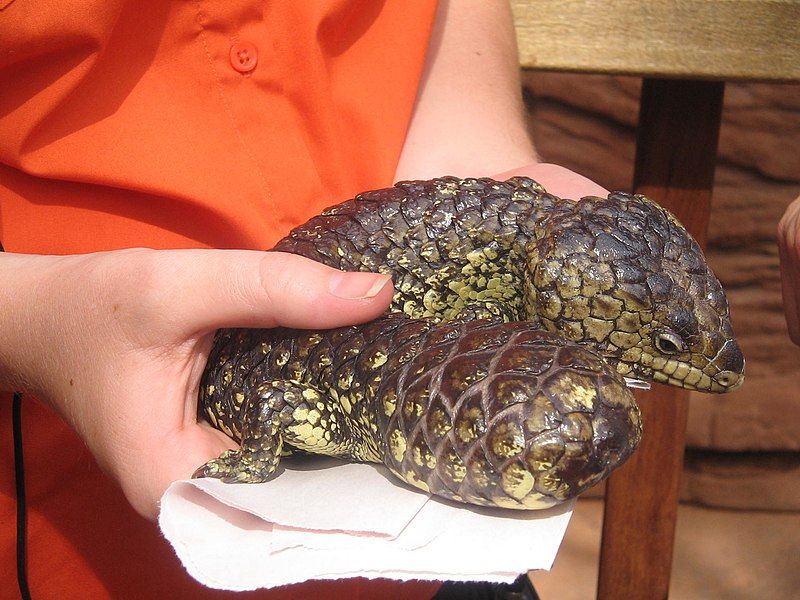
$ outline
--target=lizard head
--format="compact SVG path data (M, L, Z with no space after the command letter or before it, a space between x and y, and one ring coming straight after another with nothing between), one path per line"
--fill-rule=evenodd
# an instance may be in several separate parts
M698 244L672 214L644 196L614 192L608 198L588 197L578 202L560 201L557 209L527 246L528 282L525 299L529 313L534 313L548 329L599 350L625 377L662 383L705 392L728 392L740 386L744 378L744 359L733 333L726 296L718 279L708 266Z

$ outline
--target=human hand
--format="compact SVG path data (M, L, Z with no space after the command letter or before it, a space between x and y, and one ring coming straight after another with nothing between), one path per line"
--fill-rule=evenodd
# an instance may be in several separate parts
M593 195L603 197L607 196L608 190L586 177L559 165L537 162L496 175L494 179L503 180L516 176L524 176L532 178L544 187L547 192L559 197L577 200L584 197Z
M270 327L327 328L368 321L383 313L392 298L392 287L387 276L364 273L342 273L296 255L247 251L199 250L160 251L139 249L60 257L4 254L0 264L5 280L14 284L0 292L5 321L0 327L0 382L5 389L24 388L52 406L80 435L105 471L117 480L134 509L148 518L155 518L159 499L171 481L189 477L196 468L235 444L223 434L197 419L197 391L215 329L222 327Z
M777 242L779 251L784 310L790 338L795 344L800 345L800 196L788 207L779 223L777 233Z

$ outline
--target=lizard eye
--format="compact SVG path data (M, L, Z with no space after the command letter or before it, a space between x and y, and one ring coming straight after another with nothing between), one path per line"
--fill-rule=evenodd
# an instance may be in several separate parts
M680 337L673 333L668 331L662 331L655 334L654 339L655 347L664 354L676 354L684 350L684 344Z

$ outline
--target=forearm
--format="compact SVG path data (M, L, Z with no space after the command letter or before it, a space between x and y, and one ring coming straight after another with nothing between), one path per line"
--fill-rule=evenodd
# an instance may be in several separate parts
M47 313L47 308L58 308L53 301L52 293L45 293L46 282L52 275L60 261L59 257L47 257L6 253L0 253L0 273L4 282L0 289L0 310L3 316L0 326L0 391L37 391L40 386L35 368L47 359L38 352L39 340L38 332L42 327L41 316ZM46 307L42 304L54 305Z
M99 319L90 322L84 317L99 311L96 289L92 284L92 255L55 256L0 253L0 272L5 283L0 290L0 310L3 316L0 326L0 392L18 391L31 393L50 406L69 422L73 422L74 403L69 399L76 393L80 393L94 376L91 371L97 368L100 357L95 354L95 345L86 341L113 334L113 328Z
M439 7L413 115L396 174L396 179L428 178L446 174L460 176L490 176L538 161L527 129L522 99L516 43L510 8L506 0L441 0Z
M521 93L520 74L513 23L508 2L501 0L443 0L439 6L423 75L407 137L396 174L396 179L424 179L445 175L506 178L516 175L531 176L550 192L563 197L578 198L589 195L606 195L607 191L601 186L582 176L560 166L540 162L529 135Z

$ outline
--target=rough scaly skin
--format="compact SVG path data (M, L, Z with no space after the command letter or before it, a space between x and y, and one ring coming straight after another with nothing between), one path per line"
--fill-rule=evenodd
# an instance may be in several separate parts
M415 486L447 498L474 504L539 509L571 498L605 477L634 451L641 433L638 409L622 377L653 380L705 391L726 392L742 383L744 363L730 327L726 297L694 241L668 212L646 198L619 193L575 202L553 197L527 177L506 181L444 178L426 182L405 182L388 189L369 192L333 208L294 230L274 249L299 254L341 269L391 272L395 285L394 312L366 325L315 332L284 330L220 330L200 388L200 414L243 445L200 468L196 475L218 477L227 481L265 481L275 469L282 450L296 449L386 464L396 475Z

